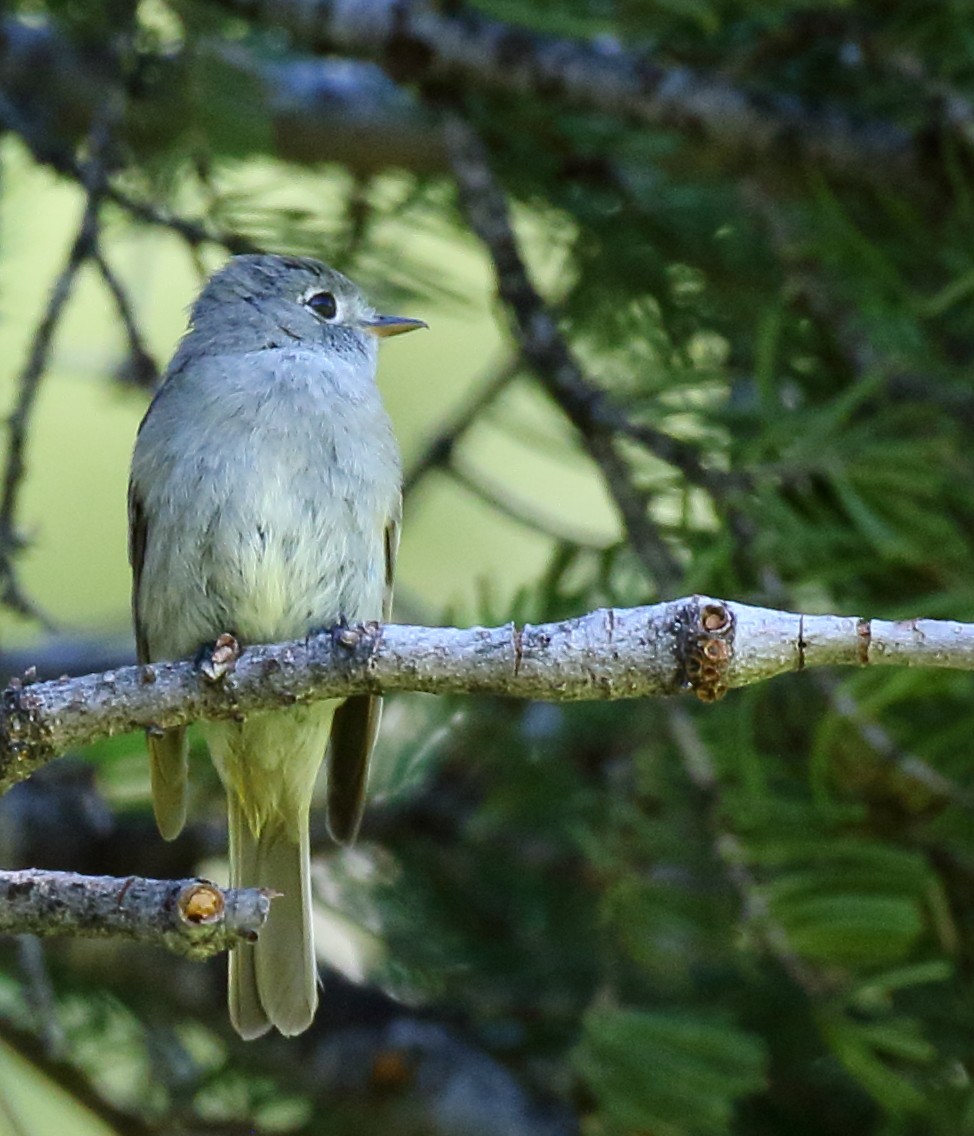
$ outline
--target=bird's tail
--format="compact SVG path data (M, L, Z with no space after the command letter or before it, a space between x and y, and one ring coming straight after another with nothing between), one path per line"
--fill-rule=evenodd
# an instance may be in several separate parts
M255 1039L274 1027L288 1037L308 1029L317 1007L317 970L313 945L308 818L303 816L298 832L285 832L283 826L266 827L255 838L234 792L228 792L230 876L232 887L261 887L280 894L272 900L269 918L255 943L237 945L229 956L229 1008L232 1025L244 1039Z

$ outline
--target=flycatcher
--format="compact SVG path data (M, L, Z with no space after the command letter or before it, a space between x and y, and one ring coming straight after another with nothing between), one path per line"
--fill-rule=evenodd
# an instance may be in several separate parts
M229 631L244 644L288 640L338 624L389 618L401 509L401 467L398 448L375 383L378 339L427 326L419 320L377 315L348 278L312 259L266 255L235 256L211 278L192 307L190 323L138 432L129 486L129 536L135 630L139 661L179 659ZM317 976L311 920L309 813L316 776L329 738L327 821L336 841L353 841L361 819L369 760L379 722L381 699L362 695L247 715L246 721L205 722L203 732L228 795L230 886L267 888L279 893L256 944L238 946L229 957L229 1005L232 1024L244 1038L256 1038L274 1026L287 1036L308 1028L317 1005ZM187 748L184 727L148 734L154 810L161 834L169 840L179 834L186 816Z

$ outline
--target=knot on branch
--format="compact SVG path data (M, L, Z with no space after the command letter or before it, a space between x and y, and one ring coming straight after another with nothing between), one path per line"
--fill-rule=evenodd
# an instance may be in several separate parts
M698 600L687 607L687 617L681 623L679 641L679 656L682 662L683 685L689 687L702 702L718 701L727 692L726 673L733 654L735 624L733 615L729 608L720 602L710 600L701 605Z
M205 880L196 880L182 887L175 897L175 906L179 916L186 923L191 925L211 924L220 920L224 916L225 902L219 889Z

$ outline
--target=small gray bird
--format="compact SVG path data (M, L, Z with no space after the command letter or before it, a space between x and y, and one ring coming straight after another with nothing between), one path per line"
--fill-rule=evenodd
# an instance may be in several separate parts
M139 661L178 659L229 632L245 643L287 641L338 623L388 619L401 510L401 467L396 441L375 384L378 338L427 326L419 320L377 315L348 278L312 259L266 255L234 257L210 279L192 308L190 326L139 429L130 472L129 517L135 631ZM248 715L245 721L206 722L203 730L228 796L230 885L262 887L281 893L257 942L231 952L228 1002L233 1025L244 1038L258 1037L273 1026L287 1036L307 1029L317 1006L317 978L311 920L309 813L314 785L330 731L327 804L329 829L340 843L354 840L362 814L368 765L380 717L380 699L365 695ZM161 835L172 840L182 828L186 812L187 746L183 727L148 735L154 809Z

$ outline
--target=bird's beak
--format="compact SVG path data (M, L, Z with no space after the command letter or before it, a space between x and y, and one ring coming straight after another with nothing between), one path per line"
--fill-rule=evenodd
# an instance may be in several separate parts
M383 315L374 317L373 319L361 321L361 328L377 337L386 337L393 336L421 328L428 328L427 324L422 320L404 317Z

